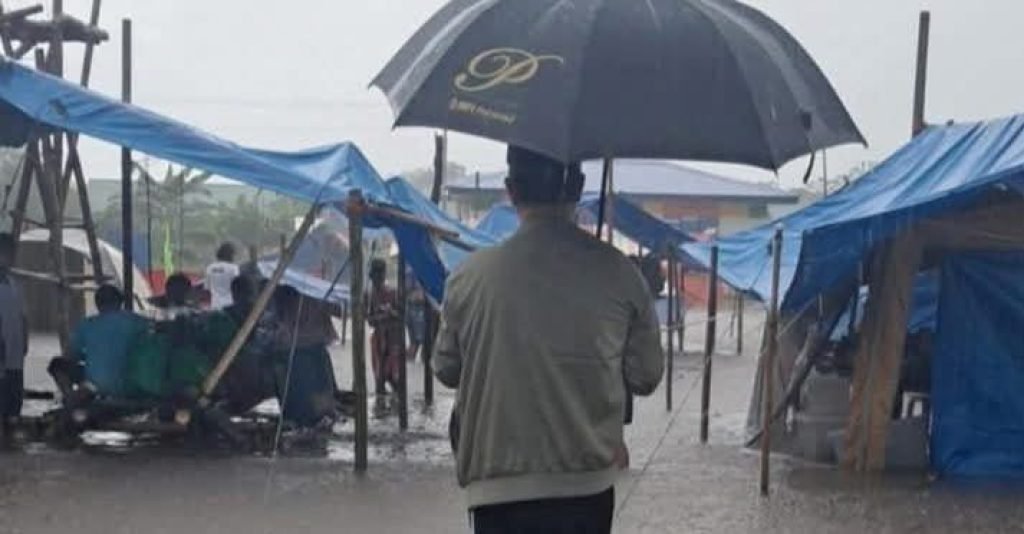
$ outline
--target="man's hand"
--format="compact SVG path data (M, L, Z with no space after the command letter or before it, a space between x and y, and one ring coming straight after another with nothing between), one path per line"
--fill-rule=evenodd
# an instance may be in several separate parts
M628 470L630 466L630 454L627 446L624 443L616 448L614 459L615 466L622 470Z

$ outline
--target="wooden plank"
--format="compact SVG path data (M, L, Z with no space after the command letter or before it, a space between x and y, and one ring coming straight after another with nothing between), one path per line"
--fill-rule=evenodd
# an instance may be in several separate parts
M912 297L913 281L921 262L922 248L916 235L912 231L893 239L879 254L869 275L869 296L854 360L854 377L851 396L851 411L847 422L842 466L850 471L877 472L884 469L887 434L906 340L906 322Z
M56 306L58 332L62 353L67 351L70 340L70 294L65 279L66 269L63 245L63 229L62 218L58 205L56 181L60 175L61 165L58 152L52 144L48 143L44 140L42 144L43 158L43 171L37 174L37 185L49 232L49 250L51 267L54 275L61 281L57 288L58 296Z
M356 398L355 435L355 471L359 473L365 472L368 467L368 422L366 364L365 302L363 240L363 212L365 205L361 191L355 190L350 193L346 208L346 213L349 223L349 250L351 265L350 298L352 309L352 366L354 377L353 381Z
M14 208L12 212L12 223L11 232L17 242L20 238L26 218L27 204L30 193L34 175L41 167L39 162L38 143L32 140L30 140L25 149L25 156ZM16 243L16 252L18 247Z
M102 258L97 237L95 224L93 219L87 184L82 169L76 145L71 143L69 138L69 166L72 170L74 176L83 218L82 226L87 238L94 280L98 285L108 278L104 276ZM132 270L125 272L125 278L132 278Z
M763 377L762 422L760 491L763 496L767 496L769 492L770 476L770 460L774 397L774 383L773 374L776 364L776 357L778 349L779 295L781 264L781 256L783 241L783 230L781 226L776 228L772 243L772 287L768 313L766 333L766 356L762 367Z

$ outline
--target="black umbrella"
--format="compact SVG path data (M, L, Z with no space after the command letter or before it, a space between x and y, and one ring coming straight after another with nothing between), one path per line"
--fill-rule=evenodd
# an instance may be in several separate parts
M864 140L827 79L799 43L775 22L757 10L732 0L453 0L433 16L401 49L372 83L385 91L396 114L396 125L437 127L465 132L521 146L567 161L614 157L684 159L741 163L775 170L792 159L837 144Z

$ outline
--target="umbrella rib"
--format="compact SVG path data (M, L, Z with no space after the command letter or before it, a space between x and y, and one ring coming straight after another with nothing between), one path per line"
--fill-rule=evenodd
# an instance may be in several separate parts
M696 12L705 18L718 35L734 66L744 82L743 89L748 96L750 105L757 119L757 125L760 135L767 148L769 163L774 171L780 168L771 139L767 136L763 117L752 92L750 81L737 56L728 38L713 16L704 10L704 0L696 0L690 4Z
M574 97L570 112L569 117L576 117L587 71L588 45L593 37L594 29L603 12L604 12L609 1L605 0L601 0L600 6L596 9L595 13L588 26L587 37L583 42L583 46L580 56L580 60L579 79L577 80L578 90L574 93ZM570 119L567 131L568 138L565 144L567 148L564 158L568 163L575 158L576 151L572 141L575 137L576 124L575 120ZM605 157L613 157L615 154L601 154ZM601 152L606 152L603 148Z

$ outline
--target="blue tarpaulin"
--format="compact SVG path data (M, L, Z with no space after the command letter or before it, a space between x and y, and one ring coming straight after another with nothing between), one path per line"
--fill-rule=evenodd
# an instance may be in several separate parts
M939 291L938 273L933 270L919 273L915 279L910 311L908 315L907 332L912 334L924 330L935 330L937 322ZM850 306L848 305L845 312L841 315L830 337L831 341L838 341L847 336L849 330L850 316ZM856 320L858 324L862 321L867 306L868 288L864 286L858 294L857 316Z
M466 248L434 237L420 227L398 220L391 220L386 223L392 230L407 263L412 266L419 282L431 298L438 302L442 300L446 276L471 254ZM387 189L392 202L404 210L458 235L458 240L473 249L488 247L497 243L496 239L485 233L468 227L445 212L404 179L397 177L387 181Z
M807 207L767 225L720 239L720 276L731 285L767 301L770 295L771 277L770 243L775 225L781 225L784 232L781 283L784 310L800 309L818 295L854 279L858 266L874 246L898 233L916 220L967 206L998 184L1019 188L1024 179L1024 115L990 121L929 128L874 169L846 188ZM687 244L682 248L703 265L709 265L710 246L706 244Z
M620 233L649 250L659 250L667 244L679 244L692 242L693 238L683 231L647 212L632 202L621 196L613 195L610 203L615 231ZM502 240L512 235L519 227L519 220L514 208L508 204L495 205L478 223L476 229ZM578 210L591 220L596 220L600 207L600 196L593 194L585 194L579 203Z
M39 123L82 134L134 149L171 162L200 169L296 199L340 206L352 190L359 189L369 202L396 206L459 233L461 240L480 247L482 235L464 227L454 228L455 221L424 199L408 194L411 188L389 187L355 145L344 143L293 152L279 152L244 147L191 126L137 106L125 104L56 77L30 69L13 62L0 60L0 98ZM398 234L410 263L424 280L433 297L441 299L445 274L436 264L438 252L428 231L416 225L371 217L367 227L387 227ZM466 253L443 243L438 246L449 267ZM287 281L300 288L312 287L309 280L299 279L295 270Z
M1020 334L1024 319L1024 252L1006 253L965 253L948 257L942 267L939 315L932 369L932 412L931 461L936 471L944 474L970 476L1024 477L1024 337Z
M196 168L305 201L336 202L343 201L351 189L359 188L370 202L389 203L385 183L354 144L344 143L295 152L279 152L246 148L186 124L139 107L122 103L59 78L4 60L0 60L0 97L31 118L42 123L128 147L174 163Z

